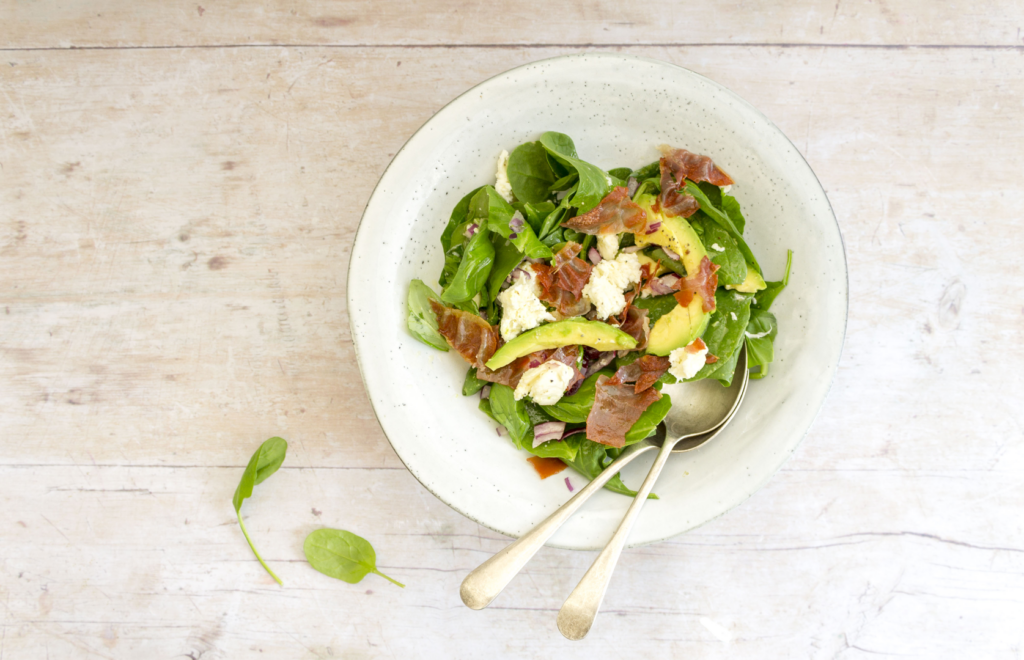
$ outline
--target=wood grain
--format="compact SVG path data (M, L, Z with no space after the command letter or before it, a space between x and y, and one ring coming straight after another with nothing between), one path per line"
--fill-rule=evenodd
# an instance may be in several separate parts
M248 45L439 45L495 45L696 44L862 44L887 47L915 45L1023 47L1024 5L1003 0L976 0L970 3L947 3L906 0L845 1L841 0L797 0L774 3L754 3L742 0L642 6L604 0L551 3L540 0L440 0L414 5L398 0L283 0L254 2L243 0L173 0L149 3L130 0L110 0L102 3L55 0L28 2L0 1L0 44L12 48L157 47Z
M831 395L803 445L769 484L742 506L691 534L625 553L594 634L572 645L554 629L555 613L594 555L545 549L489 610L472 613L457 600L461 577L507 541L452 512L414 481L390 448L375 422L354 364L344 297L348 254L361 211L383 168L408 136L446 102L478 81L520 63L567 52L564 48L273 47L6 51L0 66L0 572L0 658L473 657L811 657L1021 658L1024 653L1024 414L1021 410L1024 327L1022 247L1024 63L1019 50L700 46L622 49L687 66L735 90L774 120L804 153L826 188L843 229L850 269L850 321L844 357ZM315 526L342 526L373 541L383 570L410 586L403 591L373 576L353 587L313 572L302 559L301 539ZM292 442L287 463L242 509L254 541L286 583L281 589L258 566L239 533L229 502L242 468L258 441L281 434ZM108 38L150 45L182 35L173 24L140 20L173 5L125 5L132 14ZM37 45L63 34L93 35L82 4L68 14L20 37ZM934 23L870 36L886 43L951 37ZM817 19L809 4L770 11L762 31L779 30L787 11ZM465 35L424 21L417 34L455 43ZM872 35L868 10L854 10L861 35ZM238 19L259 39L273 23ZM1014 8L980 5L991 23ZM388 19L380 41L405 19Z

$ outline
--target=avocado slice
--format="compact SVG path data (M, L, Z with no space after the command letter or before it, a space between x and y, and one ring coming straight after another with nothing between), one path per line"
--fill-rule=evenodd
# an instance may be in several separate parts
M671 312L660 317L651 330L647 349L648 353L660 356L666 356L673 350L687 345L704 334L710 319L710 314L703 311L703 298L697 293L688 306L677 305Z
M727 284L725 288L729 290L734 290L741 293L755 293L766 288L766 284L761 275L747 264L747 274L745 279L741 284L733 286Z
M668 248L680 256L687 275L691 275L699 270L700 263L707 254L706 250L696 233L687 221L680 217L667 217L651 209L656 199L653 195L641 195L634 201L644 209L648 216L648 225L658 222L662 223L657 231L649 234L635 234L635 244L639 246L654 244Z
M636 347L636 340L628 334L606 323L578 318L573 318L542 325L526 332L513 339L497 350L485 364L490 369L495 370L508 364L518 358L537 351L571 345L584 345L603 351L632 349Z

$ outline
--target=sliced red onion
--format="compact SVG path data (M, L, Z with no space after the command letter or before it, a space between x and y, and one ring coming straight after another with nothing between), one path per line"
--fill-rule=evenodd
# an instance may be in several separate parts
M629 177L627 183L628 195L631 199L639 187L639 183L637 179L633 177Z
M481 389L480 394L480 399L488 399L491 389L491 385L486 385Z
M660 222L657 222L649 224L644 234L651 234L657 232L660 227L662 223Z
M626 247L621 249L621 252L626 253L634 253L641 250L646 246L638 246L637 245Z
M536 448L541 444L548 441L561 439L566 426L565 422L546 422L538 424L534 427L534 438L533 447Z
M473 236L477 233L479 229L479 225L476 223L471 223L465 230L464 234L467 238L471 238Z
M682 261L679 255L666 247L662 247L663 252L671 259L678 261Z
M565 477L565 483L570 493L574 491L574 489L570 481L569 477Z
M499 426L495 428L496 432L499 437L503 436L503 428L500 426Z
M526 269L516 267L510 274L509 278L513 281L517 281L524 276L527 280L532 279L533 275L532 269Z
M565 432L562 437L562 441L569 437L573 435L586 432L586 427L574 429Z
M516 211L509 222L509 226L512 232L509 239L515 239L520 231L521 233L525 226L525 221L524 217L520 211Z
M595 265L599 264L602 260L602 257L600 253L595 247L591 247L588 252L588 256L591 262Z
M651 280L650 285L652 292L656 295L664 295L674 292L676 289L675 284L681 279L676 275L673 274Z

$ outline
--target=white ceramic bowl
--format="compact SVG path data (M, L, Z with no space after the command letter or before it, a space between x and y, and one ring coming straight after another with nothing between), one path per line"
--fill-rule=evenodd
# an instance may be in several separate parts
M664 143L711 156L737 182L733 189L747 220L746 237L769 280L782 277L787 247L795 252L789 287L772 306L780 327L770 376L752 383L738 416L716 441L687 454L672 457L654 489L661 499L647 502L630 537L632 546L658 541L696 527L734 507L764 484L798 445L824 401L839 360L845 332L848 290L845 256L838 226L820 183L795 147L765 116L727 89L691 71L658 61L613 54L585 54L550 59L518 67L470 89L432 117L396 155L370 198L357 232L348 279L349 314L360 369L378 420L401 460L426 488L454 509L485 526L513 537L524 533L571 497L563 477L581 487L585 479L571 469L541 482L523 453L495 433L495 424L477 409L478 397L460 395L467 364L454 352L441 353L415 340L406 329L406 297L409 280L420 278L435 288L443 261L438 239L455 203L472 188L493 182L497 155L552 129L572 136L581 157L606 169L643 166L659 157L657 146ZM623 515L631 499L602 490L553 537L549 545L575 549L602 548ZM623 472L624 483L637 489L654 458L644 455Z

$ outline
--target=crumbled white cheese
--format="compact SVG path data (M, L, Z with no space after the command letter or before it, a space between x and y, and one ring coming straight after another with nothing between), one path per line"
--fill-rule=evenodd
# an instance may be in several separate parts
M641 276L641 269L638 257L631 253L621 253L613 260L604 260L594 267L589 280L582 290L583 297L595 306L598 319L606 319L622 312L626 303L623 293L631 284L639 283Z
M574 375L574 369L556 360L550 360L537 367L527 370L522 376L514 392L514 397L517 402L528 395L537 405L554 405L561 398Z
M726 250L718 244L716 243L712 243L711 245L712 249L718 252L723 252Z
M693 351L689 350L693 343L688 346L675 349L669 355L670 362L671 366L669 372L681 380L685 380L694 377L705 364L708 351L706 346L698 350Z
M754 333L744 332L745 336L750 339L759 339L769 335L771 331L769 330L759 333Z
M554 321L555 317L549 312L538 297L541 292L531 265L523 268L523 272L511 286L497 296L497 301L504 308L499 330L504 340L508 341L514 338L524 331L534 328L546 321Z
M599 234L597 237L597 248L603 260L614 260L618 252L619 246L618 234Z
M736 312L730 312L731 318L733 321L737 321L738 319L735 313Z
M513 194L511 185L508 177L507 170L509 159L509 154L507 150L503 150L499 156L496 175L495 191L510 204L513 200Z
M744 296L738 292L734 292L734 299L738 301L742 301L744 300Z
M723 186L721 187L721 191L724 195L725 194L731 191L732 185L733 184L729 184L729 185Z

